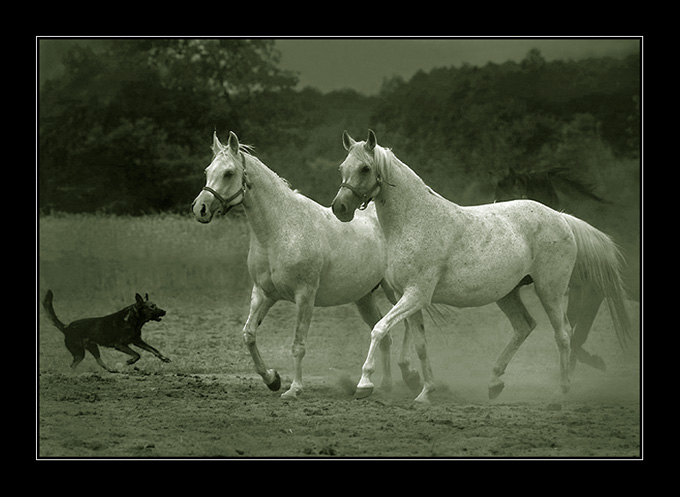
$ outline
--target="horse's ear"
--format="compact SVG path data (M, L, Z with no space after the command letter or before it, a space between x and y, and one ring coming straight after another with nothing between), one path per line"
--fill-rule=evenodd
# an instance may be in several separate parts
M364 147L367 152L372 152L375 147L377 144L377 139L375 134L373 130L369 129L368 132L368 137Z
M349 150L356 142L348 133L346 130L343 133L343 138L342 136L343 141L343 145L345 149L349 151Z
M236 134L232 131L230 131L228 142L228 145L231 151L236 156L239 152L239 140Z
M215 156L216 155L223 149L223 147L218 138L216 130L215 129L213 136L212 150Z

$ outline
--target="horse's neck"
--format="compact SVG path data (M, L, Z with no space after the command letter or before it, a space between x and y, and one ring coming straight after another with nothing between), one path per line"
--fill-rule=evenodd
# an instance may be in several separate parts
M376 208L381 224L387 232L396 227L400 232L404 224L410 223L418 225L422 224L422 216L435 211L440 211L442 207L442 202L446 202L450 210L454 210L460 207L450 202L430 188L415 172L394 156L390 165L390 184L383 183L380 193L376 199Z
M286 225L281 220L290 212L287 206L292 201L295 194L281 178L257 159L249 158L246 170L248 185L243 204L251 229L258 239L263 240L271 233Z

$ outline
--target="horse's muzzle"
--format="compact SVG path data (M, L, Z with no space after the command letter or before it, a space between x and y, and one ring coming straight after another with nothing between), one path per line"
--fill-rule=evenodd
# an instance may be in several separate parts
M191 208L195 218L198 221L205 224L209 223L212 219L214 212L211 207L212 199L208 202L209 201L202 200L203 192L201 192L196 198L193 202Z
M336 218L343 222L349 222L353 219L357 205L351 205L356 202L352 202L353 198L343 195L343 190L340 190L337 194L331 205L331 208Z

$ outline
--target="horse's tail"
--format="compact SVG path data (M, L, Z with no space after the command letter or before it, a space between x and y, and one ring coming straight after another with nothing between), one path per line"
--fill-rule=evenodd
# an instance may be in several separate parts
M52 291L48 290L43 300L43 306L48 315L52 322L60 331L65 332L66 326L57 317L52 305L53 295Z
M577 257L572 276L574 282L590 285L607 300L617 337L623 349L627 350L631 335L631 322L625 302L626 298L626 291L621 275L623 264L623 257L617 246L610 237L583 221L567 214L562 213L573 232L577 243Z

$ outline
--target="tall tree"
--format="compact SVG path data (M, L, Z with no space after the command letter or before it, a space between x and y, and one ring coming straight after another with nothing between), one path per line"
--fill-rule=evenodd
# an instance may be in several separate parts
M75 43L62 59L66 70L60 78L46 82L40 92L39 109L40 207L80 211L104 209L123 212L165 209L186 203L180 192L185 191L187 183L195 180L195 164L205 160L205 140L214 125L224 129L238 129L242 108L259 95L290 88L298 82L294 75L278 69L278 55L273 40L209 39L150 39L99 40L96 44Z

